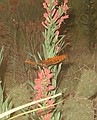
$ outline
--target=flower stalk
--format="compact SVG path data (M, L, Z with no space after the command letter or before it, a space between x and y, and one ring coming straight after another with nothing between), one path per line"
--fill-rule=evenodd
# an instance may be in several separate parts
M64 1L63 5L59 5L58 2L58 0L44 0L43 6L46 10L46 11L43 15L45 19L46 20L42 21L42 25L45 27L45 31L43 33L44 39L44 43L42 44L43 48L44 57L45 59L52 58L56 55L61 51L63 47L65 42L64 41L64 34L63 36L61 35L60 37L60 33L59 30L62 23L65 19L69 18L69 15L67 14L67 10L70 8L67 6L68 0L64 0ZM59 65L54 65L47 67L43 67L42 69L38 70L37 74L37 78L35 80L35 84L34 89L36 92L35 100L36 98L36 100L53 95L55 95L57 91L57 79L59 72L60 72L62 63L57 64ZM54 120L54 115L52 118L52 109L54 106L50 109L47 110L45 115L41 116L41 119L44 120L51 120L53 117L53 120ZM37 104L38 106L38 107L42 105L43 107L49 105L53 105L55 101L55 99L50 99L40 105L41 104ZM60 114L60 112L56 113L59 114ZM60 118L59 116L58 120ZM41 112L43 112L42 110Z

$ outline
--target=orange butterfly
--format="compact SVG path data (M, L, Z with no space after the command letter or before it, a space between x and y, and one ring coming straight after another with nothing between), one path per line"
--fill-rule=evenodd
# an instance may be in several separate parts
M27 60L24 62L31 64L45 67L57 64L61 62L67 58L69 56L66 54L62 54L64 55L57 56L51 57L53 58L48 58L45 60L43 60L37 63L35 62L29 61L31 60Z

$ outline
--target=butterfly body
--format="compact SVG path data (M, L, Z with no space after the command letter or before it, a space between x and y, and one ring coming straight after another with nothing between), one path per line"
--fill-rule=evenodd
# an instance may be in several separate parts
M66 54L62 54L64 55L57 56L51 57L53 58L48 58L45 60L43 60L37 63L35 62L30 61L30 60L24 62L31 64L45 67L57 64L61 62L67 58L69 56Z

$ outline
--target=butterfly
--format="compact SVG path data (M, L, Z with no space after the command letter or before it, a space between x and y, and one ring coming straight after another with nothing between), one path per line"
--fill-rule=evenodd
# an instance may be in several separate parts
M55 65L61 62L67 58L69 56L67 54L63 54L59 56L55 56L51 58L47 58L46 60L43 60L37 63L38 62L35 62L28 60L25 61L26 63L35 65L39 66L46 67L53 65Z

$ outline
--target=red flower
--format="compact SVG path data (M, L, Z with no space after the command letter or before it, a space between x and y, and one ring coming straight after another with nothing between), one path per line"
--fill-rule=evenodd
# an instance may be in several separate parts
M48 78L49 79L53 77L53 75L54 74L50 73L50 70L46 68L44 68L45 77L46 75Z
M64 0L65 5L67 2L68 4L68 0Z
M54 90L54 86L49 85L46 89L46 93L47 92L51 90Z
M50 99L50 100L47 101L48 106L51 105L53 105L50 107L54 107L53 103L54 105L54 101Z
M40 79L44 79L45 76L43 72L39 70L38 71L38 78Z
M47 9L47 5L44 1L43 6L43 7Z
M49 4L49 0L45 0L45 3Z
M45 115L43 119L44 120L51 120L51 114L49 113Z

